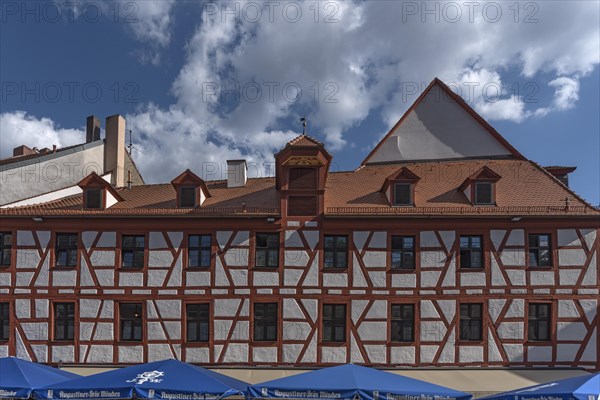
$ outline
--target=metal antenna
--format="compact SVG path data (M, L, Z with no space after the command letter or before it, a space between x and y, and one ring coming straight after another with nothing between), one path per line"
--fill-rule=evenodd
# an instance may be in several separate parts
M127 145L130 156L132 155L132 146L133 148L132 139L132 130L129 130L129 141L128 145Z
M306 135L307 122L307 118L305 117L301 117L300 120L302 122L303 128L303 135Z

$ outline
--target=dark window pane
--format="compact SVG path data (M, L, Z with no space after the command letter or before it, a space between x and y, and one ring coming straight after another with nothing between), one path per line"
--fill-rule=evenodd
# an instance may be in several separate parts
M209 326L210 322L209 309L209 304L205 303L201 304L190 304L186 305L187 331L186 338L188 342L207 342L209 339Z
M548 267L552 266L552 252L551 239L549 234L528 234L529 250L528 252L529 256L529 266L534 267Z
M546 341L550 340L551 334L551 304L545 303L535 303L529 305L528 324L528 339L532 341Z
M391 340L394 342L414 342L414 304L397 304L392 306L392 311Z
M410 236L392 236L392 269L406 269L410 270L415 268L414 245L414 237Z
M103 189L86 189L86 208L94 209L98 209L102 208L103 198Z
M346 342L346 305L340 304L325 304L323 307L323 342Z
M122 268L143 268L144 264L145 244L145 237L142 235L122 235Z
M492 192L493 194L493 189L492 183L486 182L479 182L475 184L475 204L493 204Z
M54 303L54 340L74 340L75 307L75 303Z
M484 264L483 253L483 238L480 236L460 236L460 264L461 268L483 268Z
M143 336L142 321L142 303L119 303L120 331L120 340L125 341L141 341Z
M254 334L253 336L255 341L277 341L278 310L278 303L254 303Z
M188 267L210 267L211 259L211 253L212 255L211 246L212 242L211 235L189 235L188 240Z
M10 306L8 302L1 302L0 305L0 341L5 341L9 340L10 326Z
M460 304L460 340L465 341L478 341L482 340L482 304Z
M394 205L412 205L412 195L411 193L412 189L412 185L408 183L398 183L394 185Z
M324 239L324 268L347 268L347 254L348 250L347 245L347 236L338 236L326 235Z
M258 233L256 234L255 249L255 267L270 267L275 268L279 266L279 234L277 233L272 234Z
M56 236L55 252L56 262L56 266L63 267L75 267L77 264L78 236L78 234L74 233L58 233Z
M180 207L195 207L196 205L196 188L192 187L183 187L181 188L180 189Z

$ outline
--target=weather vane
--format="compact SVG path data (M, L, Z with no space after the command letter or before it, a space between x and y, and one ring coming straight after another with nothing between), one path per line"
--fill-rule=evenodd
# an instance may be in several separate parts
M303 135L306 135L307 119L306 117L301 117L300 120L302 122L303 130Z

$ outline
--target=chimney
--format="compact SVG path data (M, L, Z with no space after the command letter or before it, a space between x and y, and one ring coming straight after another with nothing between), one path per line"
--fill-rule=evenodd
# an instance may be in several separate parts
M22 146L15 147L13 150L13 157L27 155L34 154L35 152L34 150L25 145L20 145Z
M230 188L237 187L241 187L245 186L247 179L247 165L245 160L227 160L227 187Z
M125 184L125 134L126 120L118 114L113 116L107 117L105 130L106 134L104 149L104 173L112 172L111 183L117 187L123 187Z
M100 140L100 120L96 116L92 115L92 116L87 117L86 126L86 143L88 143Z

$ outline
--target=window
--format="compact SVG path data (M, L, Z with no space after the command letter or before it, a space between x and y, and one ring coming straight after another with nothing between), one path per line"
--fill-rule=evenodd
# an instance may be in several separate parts
M9 340L10 328L10 306L8 302L0 302L0 341L5 341Z
M86 200L85 207L91 209L99 209L103 208L103 189L86 189L86 196L85 194Z
M346 305L340 304L325 304L323 307L323 342L346 342Z
M144 260L145 238L143 235L122 235L122 268L143 268L144 264Z
M12 234L9 232L0 232L0 266L7 266L11 264L11 260L12 238Z
M209 303L204 303L202 304L186 304L186 338L188 342L209 342L209 326L210 320Z
M278 303L254 303L254 341L277 341L277 325Z
M415 309L413 304L396 304L391 306L391 342L414 342L414 337Z
M121 303L119 306L120 328L120 341L142 341L142 303Z
M475 182L475 191L474 204L483 205L490 205L494 203L493 198L493 184L490 182Z
M482 236L460 236L460 268L484 268L483 259L483 249L482 243L483 241Z
M267 267L276 268L279 264L279 234L272 234L256 233L255 254L255 267Z
M59 267L75 267L77 264L78 236L78 234L74 233L56 233L55 254L56 260L55 265Z
M460 304L460 341L482 341L482 304Z
M549 341L551 332L551 304L532 303L534 304L529 304L528 325L528 339L531 341Z
M403 269L410 270L415 269L415 238L412 236L392 236L392 248L391 255L392 269Z
M206 268L211 266L211 246L212 240L211 235L189 235L188 240L188 267L197 268Z
M74 340L75 322L75 303L54 303L54 340Z
M408 183L395 183L394 186L394 206L406 206L413 205L412 196L412 184Z
M288 196L288 216L315 216L318 211L317 196Z
M182 187L181 186L179 195L180 207L195 207L196 205L196 188L194 187Z
M347 253L348 251L347 236L340 236L326 235L324 238L324 268L340 268L342 269L347 267Z
M289 189L317 189L317 168L291 168L289 171Z
M549 234L528 234L529 250L529 265L532 267L550 267L552 264L552 258L551 239Z

